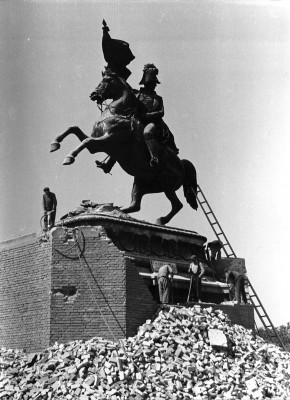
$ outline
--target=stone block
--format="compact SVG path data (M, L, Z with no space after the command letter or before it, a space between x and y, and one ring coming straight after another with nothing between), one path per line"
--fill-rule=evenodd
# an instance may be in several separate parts
M227 338L221 329L208 329L208 336L210 344L213 348L218 349L227 349L228 347L228 342Z

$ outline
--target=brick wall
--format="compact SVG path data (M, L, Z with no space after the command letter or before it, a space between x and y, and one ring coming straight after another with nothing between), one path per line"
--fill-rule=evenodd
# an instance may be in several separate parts
M241 325L247 329L253 329L254 331L254 310L253 306L249 305L227 305L207 303L205 304L199 303L200 306L204 308L209 307L211 307L216 310L217 309L221 310L226 314L228 315L231 320L232 323L236 324Z
M70 252L68 246L63 244L62 240L58 238L59 229L54 232L53 242L51 288L52 292L51 303L51 330L50 342L66 342L72 340L82 339L86 340L94 336L101 336L112 340L125 337L126 329L126 299L125 264L123 252L117 249L108 238L102 228L97 229L89 227L83 227L84 238L80 242L81 249L85 243L84 257L73 259L68 258L78 254L73 248Z
M30 235L0 244L1 258L0 277L1 281L0 292L0 346L12 348L23 348L29 352L42 350L57 341L61 343L81 339L86 340L94 336L100 336L113 340L136 334L138 326L151 317L157 305L133 261L126 256L124 251L119 250L108 237L103 227L82 227L83 236L79 242L80 250L84 250L81 259L73 243L64 243L64 231L60 228L55 229L52 233L49 241L41 244L36 235Z
M134 262L134 260L129 257L126 260L126 296L127 336L133 336L137 333L138 327L144 323L148 319L152 318L153 313L155 313L158 306L157 302L153 300L153 297L148 287L145 283L143 279L139 274L138 270Z
M55 228L48 242L41 242L34 234L0 243L0 346L25 349L29 352L42 350L57 341L61 343L79 339L87 340L94 336L100 336L113 340L135 335L139 326L152 317L158 307L145 281L139 273L140 266L135 258L120 249L109 239L104 226L86 226L81 228L83 233L78 238L79 248L83 256L78 258L78 252L74 242L65 241L63 228ZM228 314L233 323L241 324L247 328L254 328L253 308L249 306L233 306L210 304L201 304L202 307L211 307L221 309Z
M55 231L53 241L51 288L52 292L51 305L51 344L55 341L64 342L79 339L88 339L94 336L100 336L113 340L135 335L138 327L151 317L157 306L148 288L139 273L133 259L117 248L107 236L105 230L101 227L96 228L82 227L85 240L84 258L74 260L69 258L78 255L75 251L68 252L67 247L59 237L59 230ZM81 249L84 243L79 243Z
M9 348L22 348L32 352L48 346L49 340L49 327L50 311L49 302L50 280L50 247L49 243L40 244L36 236L33 234L0 243L0 251L0 345Z

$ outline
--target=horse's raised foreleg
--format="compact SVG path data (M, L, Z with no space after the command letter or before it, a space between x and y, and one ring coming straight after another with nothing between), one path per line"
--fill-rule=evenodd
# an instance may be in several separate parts
M145 193L144 192L136 182L134 180L134 182L131 195L131 204L127 207L120 209L125 213L131 213L140 211L141 207L141 202L142 198Z
M63 133L56 137L53 143L51 143L51 150L49 151L53 152L59 149L60 148L60 144L68 135L73 134L77 136L80 141L82 141L89 137L88 136L84 134L80 128L76 126L68 128L64 133Z
M75 148L72 152L68 154L64 160L63 165L68 165L72 164L75 160L75 158L82 150L86 148L91 154L93 154L97 152L106 152L107 144L107 142L106 137L96 138L94 138L86 137L86 139L82 141L80 145Z
M164 225L168 223L182 208L183 206L181 202L178 198L175 192L176 191L165 191L166 198L167 197L170 201L172 206L172 210L169 213L169 214L163 217L158 218L156 222L157 224Z

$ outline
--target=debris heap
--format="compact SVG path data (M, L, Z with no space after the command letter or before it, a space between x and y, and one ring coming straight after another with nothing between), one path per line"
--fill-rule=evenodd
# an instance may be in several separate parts
M88 341L75 341L64 344L56 344L41 353L27 355L21 351L2 348L0 352L0 399L37 400L75 400L106 400L150 399L159 400L170 399L181 400L194 399L198 400L207 399L265 399L269 398L284 399L290 398L290 353L284 352L274 345L267 344L259 337L255 338L251 332L238 325L233 325L222 311L196 306L190 308L169 307L161 310L154 321L148 320L139 330L137 336L114 342L95 337Z

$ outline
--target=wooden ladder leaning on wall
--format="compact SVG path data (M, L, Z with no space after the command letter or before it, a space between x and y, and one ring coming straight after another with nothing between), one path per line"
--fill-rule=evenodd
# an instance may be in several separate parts
M261 322L265 330L268 337L271 342L280 346L285 350L284 344L278 333L268 315L262 303L252 285L248 277L246 281L247 295L248 299L253 306L257 316ZM200 186L198 184L197 195L197 200L205 215L218 240L222 241L223 247L222 249L227 257L231 258L237 258L237 257L232 247L219 222L216 217L203 192ZM255 324L256 333L258 331L256 323Z

